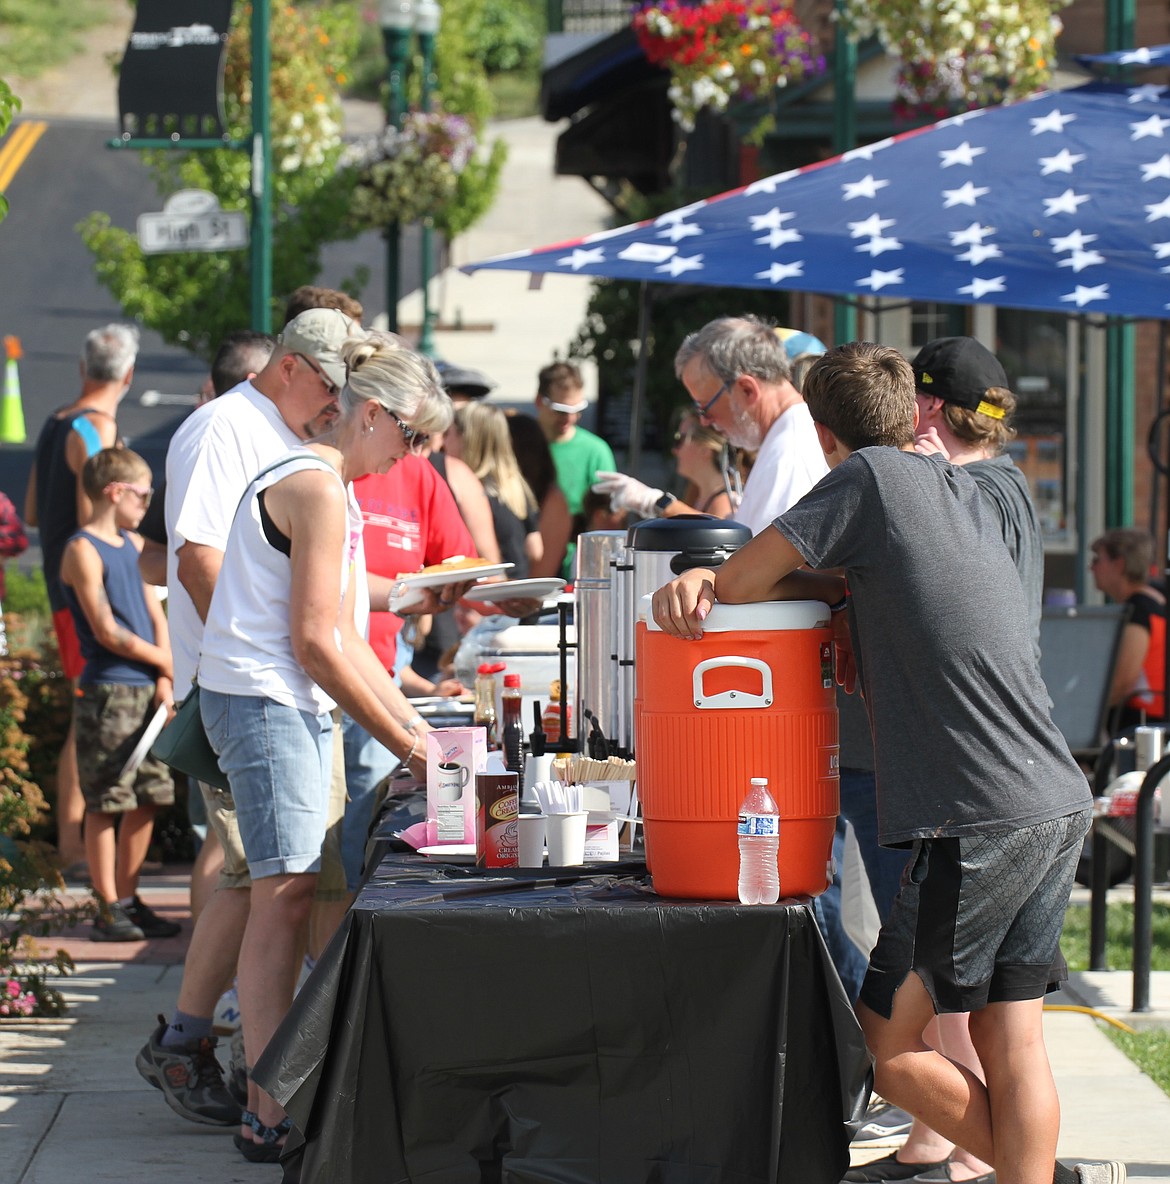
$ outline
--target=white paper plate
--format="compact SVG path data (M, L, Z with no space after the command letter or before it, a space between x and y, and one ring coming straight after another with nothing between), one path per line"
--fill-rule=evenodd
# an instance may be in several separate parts
M446 571L422 572L402 576L395 581L389 604L391 612L407 607L419 600L418 591L473 580L478 580L510 570L515 565L511 563L485 564L472 567L453 568Z
M474 589L468 593L468 599L491 603L511 599L544 599L561 591L566 585L565 579L554 577L513 580L488 584Z
M476 856L475 844L443 844L439 845L422 847L418 849L418 853L427 857L442 861L456 863L474 863Z

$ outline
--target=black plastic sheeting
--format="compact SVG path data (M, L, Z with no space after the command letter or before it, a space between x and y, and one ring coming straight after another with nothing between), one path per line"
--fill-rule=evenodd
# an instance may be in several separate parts
M286 1178L319 1184L838 1184L849 1164L848 1142L868 1100L869 1062L861 1035L808 907L798 902L768 907L664 900L653 893L643 867L627 864L560 872L487 872L389 854L374 872L256 1068L255 1079L286 1106L297 1125L286 1160Z

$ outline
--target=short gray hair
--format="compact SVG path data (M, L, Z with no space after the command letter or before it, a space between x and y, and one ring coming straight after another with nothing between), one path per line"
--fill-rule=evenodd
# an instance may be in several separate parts
M675 356L675 375L681 379L684 368L695 358L699 358L707 369L722 382L728 383L743 375L749 375L763 382L774 383L792 380L792 372L784 344L776 334L774 325L754 315L723 317L710 322L684 339Z
M136 326L118 323L113 323L91 331L86 337L82 360L87 379L97 382L117 382L123 380L135 363L139 346L139 332Z
M366 400L373 399L417 430L427 433L444 432L453 420L453 404L442 387L438 372L428 358L402 345L400 338L393 334L371 331L363 336L347 339L338 351L348 370L348 379L339 396L341 418L346 419L358 412Z

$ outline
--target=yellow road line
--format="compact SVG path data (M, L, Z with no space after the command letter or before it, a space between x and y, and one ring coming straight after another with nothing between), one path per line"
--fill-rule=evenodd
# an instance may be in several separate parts
M47 123L40 121L24 121L17 124L3 145L0 145L0 192L5 190L38 141L47 129Z

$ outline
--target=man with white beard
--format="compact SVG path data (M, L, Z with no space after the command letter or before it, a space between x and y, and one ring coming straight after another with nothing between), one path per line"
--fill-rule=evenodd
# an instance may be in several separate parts
M715 427L734 447L759 453L744 486L742 501L732 517L758 533L803 496L828 471L808 409L794 385L787 350L771 324L751 315L716 319L684 339L675 357L675 371L693 400L695 412L704 424ZM613 509L624 509L645 517L669 517L700 512L676 498L619 473L598 473L593 489L610 494Z

